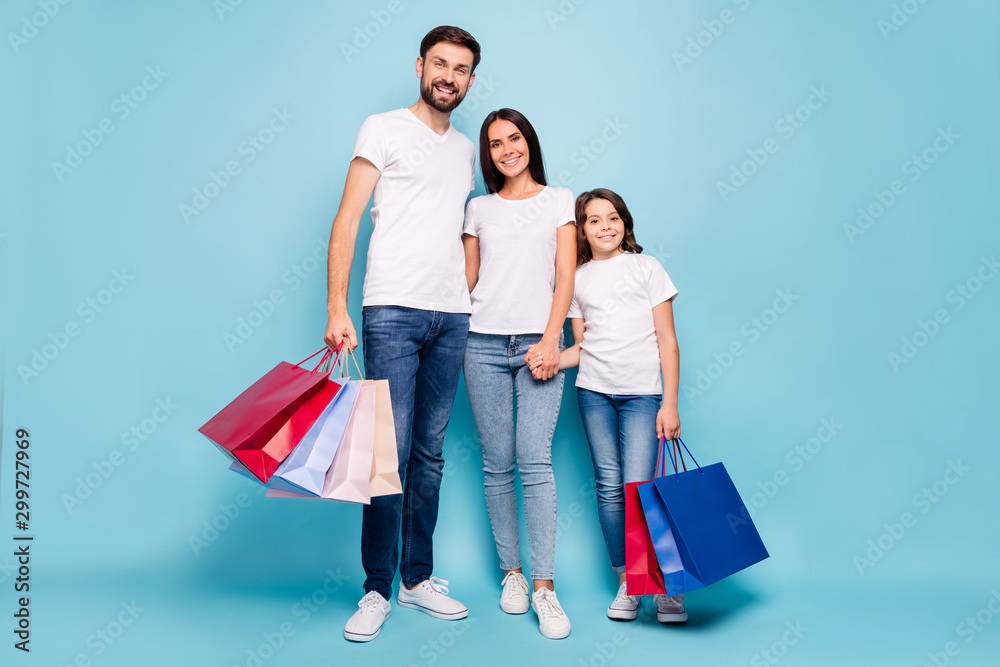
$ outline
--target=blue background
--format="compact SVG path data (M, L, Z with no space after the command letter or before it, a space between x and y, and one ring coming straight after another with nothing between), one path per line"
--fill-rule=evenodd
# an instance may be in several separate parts
M995 185L1000 147L1000 8L994 1L801 3L788 0L648 2L573 0L474 5L468 2L100 3L17 0L0 9L4 37L2 288L4 361L0 576L3 664L93 665L502 664L533 658L569 665L657 663L826 665L993 664L997 651L1000 576L996 511L1000 284L988 267L1000 249ZM325 246L357 129L366 115L411 105L419 92L413 66L421 36L436 24L460 24L484 47L476 82L451 120L473 139L486 112L507 105L527 114L540 135L551 181L574 190L611 186L629 203L640 244L662 261L681 292L674 309L682 359L680 412L686 441L703 462L725 461L772 555L768 561L686 598L691 620L684 628L660 626L647 610L636 624L614 624L603 613L616 588L597 521L591 464L572 389L566 391L553 448L559 503L556 589L574 627L568 640L553 643L539 636L534 615L508 617L497 608L499 573L483 499L480 449L463 385L448 432L435 570L472 610L467 622L448 624L397 606L378 641L358 646L343 641L342 628L361 594L359 507L268 499L236 475L196 428L280 360L296 361L319 348L325 320ZM31 433L31 654L13 650L14 433L20 427ZM366 213L356 249L349 306L360 325L360 288L371 225ZM243 143L269 125L276 111L291 117L252 158ZM183 216L197 189L214 195L197 215ZM53 166L82 142L85 155L68 171ZM232 160L240 170L216 191L207 186ZM161 424L152 420L158 401L176 406ZM256 310L248 338L226 343ZM868 229L854 230L861 206L874 215ZM926 171L906 164L927 149Z

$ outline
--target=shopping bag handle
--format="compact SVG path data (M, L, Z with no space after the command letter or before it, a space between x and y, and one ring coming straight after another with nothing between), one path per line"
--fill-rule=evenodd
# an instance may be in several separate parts
M296 366L300 366L307 361L308 361L323 352L325 352L317 365L313 368L312 372L316 372L324 363L328 362L335 351L337 356L333 358L332 362L335 366L340 355L344 342L342 341L333 351L328 347L324 347L312 355L297 363Z
M683 441L679 438L670 441L671 443L671 448L667 450L670 455L671 462L675 471L675 478L679 477L678 457L683 471L687 472L687 468L683 456L683 452L685 449L699 470L703 475L704 472ZM660 443L657 476L662 476L666 475L665 458L663 455L666 438L661 436ZM677 447L679 442L681 447Z
M355 367L358 372L359 376L363 381L364 375L361 370L355 357L352 350L348 350L348 355L354 363ZM346 357L344 362L345 366L345 372L347 366Z

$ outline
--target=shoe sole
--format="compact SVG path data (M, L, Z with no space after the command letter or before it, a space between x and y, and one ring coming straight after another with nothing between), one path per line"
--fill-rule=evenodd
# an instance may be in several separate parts
M460 620L468 617L468 609L459 612L449 613L440 612L423 606L416 603L405 601L397 598L397 602L401 606L421 611L433 617L444 620Z
M378 637L381 631L381 624L372 634L368 635L350 632L345 629L344 632L345 639L349 641L361 643L370 641ZM383 621L387 620L390 614L387 613Z
M638 610L630 611L626 610L608 609L607 614L608 617L614 620L631 621L636 619L638 614Z
M686 611L681 613L657 613L657 620L661 623L685 623L688 619L688 615Z
M568 629L562 634L549 634L541 630L540 627L540 632L544 637L555 640L562 639L568 637L571 631Z
M500 605L501 610L508 614L515 615L519 615L527 613L531 605L526 605L522 608L518 607L514 607L506 606L506 608L502 602Z

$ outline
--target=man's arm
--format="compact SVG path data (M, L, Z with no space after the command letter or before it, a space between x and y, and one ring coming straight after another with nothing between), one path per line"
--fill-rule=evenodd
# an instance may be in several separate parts
M354 253L356 238L361 218L381 173L370 161L362 157L356 157L350 164L340 205L332 226L328 255L328 320L324 338L329 347L334 348L345 338L350 350L356 348L358 341L355 329L347 310L347 300L350 272Z

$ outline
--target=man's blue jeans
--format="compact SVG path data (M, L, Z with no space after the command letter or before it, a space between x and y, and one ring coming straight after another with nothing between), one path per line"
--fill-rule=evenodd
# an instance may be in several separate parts
M391 397L403 494L375 497L363 510L361 550L363 565L367 575L364 590L377 591L387 599L391 597L393 580L398 563L403 586L412 587L429 578L433 571L433 535L438 513L439 491L444 463L442 454L444 437L457 389L468 332L469 315L390 306L370 306L363 309L362 331L367 379L388 379ZM400 528L402 532L402 558L399 553Z

